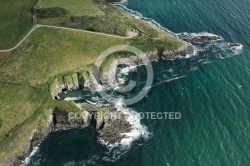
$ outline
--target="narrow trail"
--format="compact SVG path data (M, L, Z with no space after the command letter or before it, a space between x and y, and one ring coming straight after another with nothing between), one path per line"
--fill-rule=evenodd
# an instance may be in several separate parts
M45 27L47 28L60 29L74 31L78 32L82 32L94 34L106 36L111 37L123 39L127 39L132 38L138 35L138 33L135 33L137 34L131 32L131 30L128 34L128 36L124 37L126 36L120 36L116 35L108 34L97 32L90 31L77 29L64 27L55 26L45 25L44 25L39 24L35 25L25 37L15 46L9 49L4 50L0 50L0 53L4 52L8 52L13 50L20 46L30 35L34 30L40 27Z

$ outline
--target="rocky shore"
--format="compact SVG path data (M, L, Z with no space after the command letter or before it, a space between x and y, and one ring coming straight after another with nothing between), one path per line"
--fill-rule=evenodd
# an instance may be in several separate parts
M124 67L142 65L143 63L141 59L139 57L135 56L130 56L132 57L124 58L117 58L113 60L113 61L108 68L108 70L103 73L102 72L102 76L98 75L96 75L95 71L94 73L95 67L94 65L90 71L84 70L77 70L69 74L60 76L54 79L52 83L51 94L54 99L58 100L60 99L59 95L61 92L65 92L79 89L82 90L89 90L94 91L98 88L99 84L104 85L109 85L107 86L113 85L117 83L117 76L119 69L119 68ZM194 47L190 44L186 42L183 41L183 46L176 50L167 51L163 51L159 50L154 52L147 52L146 55L150 61L157 61L160 59L172 60L179 57L183 57L191 55L193 55L195 51Z
M76 112L72 114L62 111L57 108L51 110L51 115L46 126L41 130L33 130L27 147L22 154L13 157L5 162L4 165L21 165L24 160L31 154L32 150L42 142L49 133L54 132L59 132L63 130L78 129L82 129L86 127L94 127L100 132L99 139L102 143L111 144L119 142L127 136L123 133L129 133L134 128L127 119L127 115L118 110L113 106L98 107L86 103L78 104L82 112ZM135 56L127 58L118 58L113 61L109 68L108 72L104 73L102 78L99 83L93 73L93 69L90 70L86 69L80 69L67 74L56 77L51 84L50 91L52 97L56 100L60 100L59 93L64 92L81 89L82 90L90 90L94 91L98 88L99 84L106 85L112 85L117 83L117 74L121 68L129 66L143 65L142 60ZM194 54L194 49L192 45L187 42L183 41L183 46L177 50L169 51L163 51L159 50L152 52L147 52L146 54L150 61L156 61L160 59L166 59L171 60L180 57ZM121 0L108 0L108 2L118 2ZM122 66L119 64L125 64Z
M222 37L218 36L214 36L210 35L212 36L204 35L200 35L202 36L195 36L191 38L183 38L183 40L188 42L191 43L202 43L206 42L215 41L222 40Z
M100 107L91 105L86 103L83 103L79 105L82 111L80 112L72 112L70 113L61 111L57 108L51 111L51 115L49 119L46 127L39 131L34 130L30 138L29 146L19 156L15 156L11 159L7 161L3 165L13 165L17 166L21 165L26 158L31 154L32 150L42 142L49 133L53 132L57 132L65 130L76 129L82 129L86 127L93 127L100 132L99 141L106 144L112 144L120 141L127 137L122 133L127 133L132 130L132 126L127 120L127 116L120 111L118 111L114 106L110 106Z

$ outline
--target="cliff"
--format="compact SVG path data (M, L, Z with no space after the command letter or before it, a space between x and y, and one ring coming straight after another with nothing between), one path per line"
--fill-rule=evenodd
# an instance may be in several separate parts
M98 83L96 77L99 77L100 79L100 84L109 86L113 85L117 83L117 76L119 68L130 66L135 66L143 64L141 59L139 57L131 55L131 56L123 58L119 57L118 58L114 57L109 65L110 66L105 66L106 70L104 70L97 76L93 74L94 67L92 64L88 67L81 68L63 75L56 76L50 85L51 94L55 100L60 99L59 94L64 91L70 91L79 89L82 90L90 90L95 91L98 87ZM156 61L162 59L171 60L182 56L193 55L194 53L194 49L192 45L188 43L183 41L183 46L176 50L164 51L159 49L153 52L147 52L146 55L150 61Z
M59 75L54 78L50 85L50 91L53 98L57 100L61 98L57 95L60 93L64 91L69 91L78 89L87 90L94 90L97 88L98 84L92 72L93 70L91 65L89 68L84 67L86 68L79 69L69 73L63 75Z
M141 59L137 56L135 55L131 55L133 56L121 58L123 57L117 57L113 58L112 63L100 74L103 74L98 77L100 77L100 81L102 85L106 85L111 86L117 83L118 82L117 77L118 74L120 69L125 67L134 66L143 65L143 63ZM176 50L170 51L165 51L159 50L152 52L147 52L146 55L150 61L158 61L159 59L172 60L179 57L184 57L188 55L193 55L194 53L194 49L192 45L186 42L183 42L183 46Z

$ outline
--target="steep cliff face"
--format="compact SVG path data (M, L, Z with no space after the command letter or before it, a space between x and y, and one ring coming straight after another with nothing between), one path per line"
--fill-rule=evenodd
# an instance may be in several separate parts
M54 79L50 85L50 88L51 94L55 99L59 99L59 98L58 94L64 91L69 91L78 89L87 90L94 90L97 88L98 84L92 73L92 68L89 69L77 70L67 74L58 76Z
M112 86L118 83L117 75L118 75L120 69L124 67L135 66L141 65L148 62L144 60L144 63L140 57L134 55L129 57L123 58L114 58L112 63L109 66L102 74L100 77L100 82L104 85ZM186 56L193 55L195 51L193 46L190 44L186 42L183 42L183 46L178 49L174 51L165 51L158 49L157 51L151 52L147 52L146 55L149 61L156 61L160 59L172 60L173 59L180 57L184 57Z
M90 116L90 125L94 126L99 132L100 130L100 134L99 136L100 140L104 141L104 142L113 144L114 143L119 142L126 137L122 134L131 132L132 128L131 124L130 123L127 119L127 115L126 115L120 111L118 111L116 107L112 106L106 106L100 107L91 105L86 103L81 103L83 104L80 104L81 109L86 110L89 112Z
M118 82L117 79L118 69L123 67L140 65L144 62L137 56L133 55L133 56L122 58L114 58L106 69L97 76L93 74L93 66L86 68L79 69L64 75L57 76L52 82L50 86L51 95L56 99L60 99L58 94L64 91L68 91L80 89L85 90L95 90L98 88L98 84L97 80L100 80L99 84L111 86ZM174 59L178 57L190 55L194 54L194 49L192 45L186 42L183 42L183 46L176 50L172 51L166 51L159 49L153 52L147 52L146 55L150 61L156 61L160 59ZM96 78L99 77L99 79Z
M106 0L104 1L111 2L121 2L123 0Z
M48 120L47 125L45 126L40 130L33 130L29 141L27 147L22 153L17 156L12 156L14 157L4 163L4 166L13 165L17 166L22 165L22 161L26 159L25 158L29 156L32 151L34 147L38 146L45 138L49 133L58 131L74 129L81 129L86 127L90 125L90 119L89 112L84 110L80 111L82 112L77 112L80 116L79 118L75 118L69 117L71 115L67 112L62 111L57 108L53 109L55 110L50 110L51 114L51 115Z

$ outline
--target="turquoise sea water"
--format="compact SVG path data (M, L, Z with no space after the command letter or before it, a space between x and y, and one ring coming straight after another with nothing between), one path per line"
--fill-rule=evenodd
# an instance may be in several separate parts
M241 165L246 166L250 165L250 65L250 1L244 0L235 1L229 0L153 0L128 0L128 8L140 12L143 16L153 19L164 27L175 33L186 32L190 33L207 32L222 36L224 41L207 45L196 45L200 52L193 58L168 61L153 62L154 74L154 81L153 86L147 96L141 101L128 108L138 112L181 112L182 116L181 120L154 120L144 119L140 122L146 127L149 134L148 138L143 137L135 142L128 148L118 148L110 149L98 143L96 138L98 134L92 127L81 130L75 130L50 134L40 146L27 165L57 166L64 165L115 165L119 166L132 165L154 166L173 165ZM225 42L237 42L244 45L242 53L237 54L226 47ZM142 79L136 81L143 84L144 68L139 68Z

